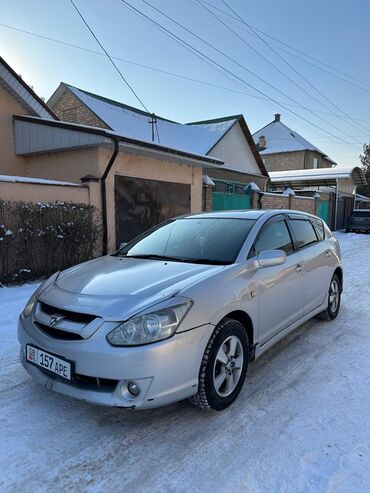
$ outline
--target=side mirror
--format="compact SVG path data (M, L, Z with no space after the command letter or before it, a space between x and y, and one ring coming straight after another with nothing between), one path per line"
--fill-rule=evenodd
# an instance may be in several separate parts
M265 250L260 253L257 258L258 264L259 264L259 268L263 268L281 265L285 263L286 261L286 255L284 251L280 250Z
M126 246L128 243L126 242L124 242L120 244L119 249L119 250Z

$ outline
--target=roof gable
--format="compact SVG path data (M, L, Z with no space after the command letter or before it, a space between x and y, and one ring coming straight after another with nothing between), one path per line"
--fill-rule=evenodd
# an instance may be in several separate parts
M273 121L252 135L258 149L259 138L263 136L266 140L266 145L263 149L259 149L260 155L285 152L301 151L306 150L315 151L326 157L328 156L322 151L308 141L298 133L288 127L280 121Z
M209 154L219 145L230 131L234 128L236 124L239 124L242 132L246 140L246 144L252 154L258 168L262 175L268 177L268 173L264 165L244 117L242 114L236 115L210 120L191 123L188 125L195 125L210 129L217 126L222 126L224 131L217 141L215 143L208 153ZM238 169L238 171L243 171L247 172L252 170L249 169ZM249 164L253 166L254 162ZM226 164L223 168L227 168Z
M0 57L0 85L26 109L31 115L43 118L56 120L60 119L57 116L37 94L33 90L29 85L25 83L21 77L8 65L2 57Z

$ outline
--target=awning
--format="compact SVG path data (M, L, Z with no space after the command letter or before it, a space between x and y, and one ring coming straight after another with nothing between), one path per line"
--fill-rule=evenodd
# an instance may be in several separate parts
M351 178L355 185L359 185L366 184L366 179L360 167L345 167L338 166L331 168L304 169L285 171L269 172L270 180L270 188L275 189L290 187L297 190L298 189L309 187L326 186L335 186L338 180Z

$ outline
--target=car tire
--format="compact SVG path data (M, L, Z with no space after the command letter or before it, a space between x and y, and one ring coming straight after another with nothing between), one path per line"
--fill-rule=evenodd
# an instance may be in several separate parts
M347 228L345 230L346 234L347 233L351 232L351 230Z
M235 400L240 392L244 382L248 366L249 354L249 340L244 326L239 322L229 318L224 318L216 327L206 347L201 364L199 374L199 378L198 393L190 399L191 403L200 409L207 410L221 411L231 405Z
M326 309L322 312L318 314L318 318L325 321L330 321L336 318L339 312L341 301L341 283L339 278L337 274L334 274L330 284L328 296L328 305Z

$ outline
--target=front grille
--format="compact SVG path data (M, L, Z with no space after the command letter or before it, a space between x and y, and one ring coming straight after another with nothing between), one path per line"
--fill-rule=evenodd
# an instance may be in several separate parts
M73 377L73 382L77 384L81 384L91 386L97 387L110 388L110 389L116 387L118 380L109 379L94 377L83 375L78 374L74 374Z
M94 315L86 314L82 313L74 312L57 308L47 304L43 302L40 302L41 311L49 315L54 315L63 316L67 319L71 321L81 323L86 325L93 321L97 317Z
M83 340L84 338L79 334L62 330L56 328L50 327L46 325L36 321L35 323L38 328L43 332L49 336L55 339L64 340Z
M65 384L80 387L87 388L91 390L103 391L108 392L112 392L118 384L119 380L110 379L94 377L85 375L78 374L76 373L72 375L72 381L69 381L55 374L50 372L44 368L38 367L40 371L49 377L59 381Z

